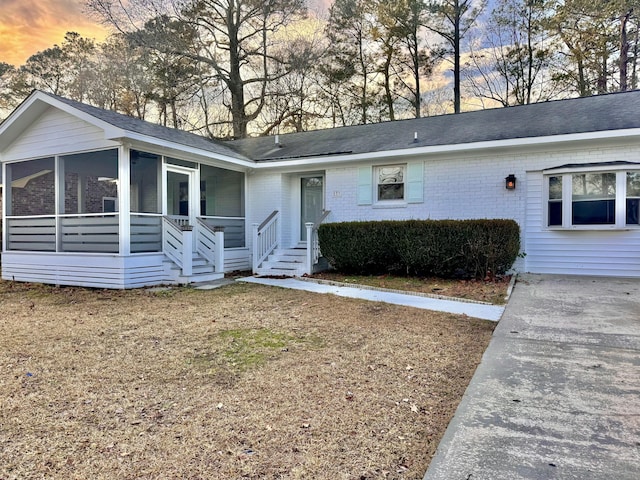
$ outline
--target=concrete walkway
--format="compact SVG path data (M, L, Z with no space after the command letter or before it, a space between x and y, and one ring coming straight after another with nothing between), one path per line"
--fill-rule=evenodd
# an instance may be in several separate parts
M640 480L640 280L534 275L524 275L519 277L503 317L425 476L424 480L512 480L525 479Z
M330 285L291 278L280 279L257 277L244 277L236 280L247 282L326 294L332 294L340 296L407 306L423 309L466 315L471 317L495 321L499 321L504 311L503 306L449 300L363 288Z

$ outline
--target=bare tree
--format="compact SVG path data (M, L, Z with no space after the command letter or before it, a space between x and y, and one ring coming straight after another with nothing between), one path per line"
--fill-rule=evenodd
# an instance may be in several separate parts
M374 25L373 5L365 0L336 0L330 9L329 20L326 31L329 43L329 48L325 70L329 84L340 85L340 92L342 96L340 109L354 111L353 122L349 111L342 121L364 124L369 123L371 112L371 107L376 104L378 93L375 89L374 79L377 75L378 69L376 60L378 53L372 40L372 32ZM345 96L349 103L345 105Z
M95 83L95 89L91 93L91 102L98 106L116 111L141 119L145 119L150 101L150 94L153 90L153 78L149 71L150 60L149 52L132 44L126 36L118 33L111 36L103 43L99 45L100 59L97 74L100 81Z
M551 42L544 27L547 12L541 0L500 0L494 8L485 29L482 47L478 52L471 44L470 49L470 62L474 68L467 73L466 78L475 96L497 102L504 106L528 104L553 98L555 94L549 72L553 50Z
M385 0L377 0L375 9L376 21L373 36L380 46L382 60L378 68L383 75L384 101L390 120L396 120L395 110L399 100L407 102L412 115L416 118L420 117L422 96L421 91L421 80L432 72L432 60L422 40L424 33L423 24L425 20L426 6L422 0L399 0L391 3Z
M461 42L475 23L479 15L486 6L486 0L475 1L471 0L437 0L429 2L429 7L432 15L426 23L426 27L443 38L448 45L450 53L453 57L454 93L454 112L459 114L461 107L461 57L462 49Z
M197 63L205 64L215 72L215 78L224 84L224 90L229 97L228 104L233 137L239 138L248 136L248 124L259 116L265 104L265 96L268 84L279 76L270 70L271 62L279 60L270 52L275 42L275 33L304 11L303 0L130 0L126 5L118 0L88 0L88 5L107 22L124 32L131 33L140 32L145 22L160 16L166 16L172 21L188 25L195 33L192 44L167 37L161 28L155 36L141 36L145 46L165 54L181 56Z

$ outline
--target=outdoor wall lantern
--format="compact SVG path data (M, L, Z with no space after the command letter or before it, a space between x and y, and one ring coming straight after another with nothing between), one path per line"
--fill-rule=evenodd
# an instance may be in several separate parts
M507 190L514 190L516 187L516 178L514 174L509 174L505 179L505 186Z

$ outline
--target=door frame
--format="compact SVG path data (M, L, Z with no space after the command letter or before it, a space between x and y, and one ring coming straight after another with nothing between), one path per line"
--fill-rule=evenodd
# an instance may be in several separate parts
M169 172L181 174L188 176L188 185L189 209L188 216L190 225L195 226L197 217L200 215L200 194L199 169L193 169L186 167L163 163L162 176L163 181L162 190L162 211L164 216L168 216L168 198L167 181Z
M326 177L325 172L321 171L296 174L292 176L293 193L292 198L293 203L291 224L292 242L292 246L306 246L306 243L301 240L301 220L302 210L301 206L302 196L302 185L301 180L304 178L322 177L322 209L326 210Z

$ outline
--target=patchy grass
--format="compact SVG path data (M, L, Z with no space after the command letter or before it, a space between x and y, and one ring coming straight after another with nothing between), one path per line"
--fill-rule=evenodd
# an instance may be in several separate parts
M109 291L0 282L0 479L33 478L64 479L187 479L421 479L489 340L493 323L446 314L336 297L239 283L209 292L190 289Z
M396 290L403 290L480 301L498 305L504 304L511 276L506 276L483 280L469 280L447 279L432 277L425 278L388 275L373 276L351 275L331 271L317 273L312 276L314 278L350 284L356 284Z

